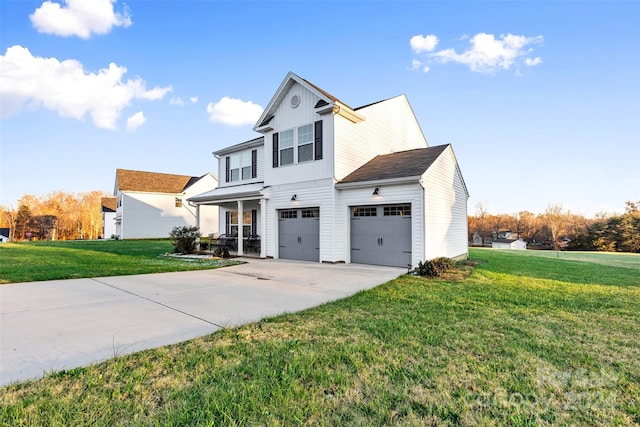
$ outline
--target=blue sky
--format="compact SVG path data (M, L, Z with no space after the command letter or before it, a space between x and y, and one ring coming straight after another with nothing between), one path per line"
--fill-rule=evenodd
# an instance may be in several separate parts
M592 1L549 2L287 1L150 1L92 0L0 1L0 204L16 207L22 194L44 195L57 189L70 192L113 191L116 167L196 176L218 170L212 151L253 138L252 125L290 70L354 107L406 93L429 145L452 144L471 195L468 206L471 215L480 202L492 213L543 212L549 204L561 203L565 209L588 216L601 212L623 212L625 200L640 200L640 2Z

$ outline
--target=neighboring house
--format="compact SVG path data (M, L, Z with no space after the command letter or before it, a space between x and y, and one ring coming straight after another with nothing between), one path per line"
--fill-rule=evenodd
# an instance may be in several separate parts
M526 250L527 243L521 239L509 239L502 238L498 239L494 239L492 242L492 249L507 249Z
M472 245L477 246L484 246L485 241L486 240L482 238L478 232L476 232L473 234L472 241Z
M121 169L116 169L116 175L114 193L116 199L115 234L121 239L146 238L166 238L175 226L199 226L203 235L212 234L218 232L218 208L211 206L198 207L188 203L187 198L212 190L217 187L217 178L210 173L197 177Z
M214 152L219 159L220 188L189 198L199 206L220 206L220 231L245 236L258 233L261 237L260 256L326 262L348 262L406 267L415 266L421 261L441 256L456 258L467 256L467 205L468 193L451 146L429 147L406 97L402 95L354 109L293 73L289 72L253 128L263 136ZM245 242L238 240L238 253L243 255Z
M10 228L0 228L0 243L5 243L9 241L10 237Z
M116 197L106 197L101 199L102 228L102 239L109 239L113 236L117 236L115 217L116 217L117 201Z

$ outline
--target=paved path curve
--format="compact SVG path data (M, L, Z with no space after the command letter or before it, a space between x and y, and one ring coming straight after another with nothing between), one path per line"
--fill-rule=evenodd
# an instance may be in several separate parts
M22 283L0 285L0 387L13 382L40 377L49 372L89 365L115 356L174 343L211 333L221 328L237 326L281 313L297 311L351 295L361 290L377 286L406 272L399 268L349 264L326 264L281 260L246 259L246 264L212 270Z

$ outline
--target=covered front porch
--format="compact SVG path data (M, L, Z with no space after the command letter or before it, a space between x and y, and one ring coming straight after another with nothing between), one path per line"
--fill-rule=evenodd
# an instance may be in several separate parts
M248 255L256 255L262 258L266 258L266 246L262 240L266 219L266 203L267 197L263 192L262 184L250 184L240 186L219 188L203 194L190 198L189 203L196 208L196 226L199 226L201 218L201 206L207 206L214 205L219 207L219 236L208 236L202 241L207 243L207 250L211 251L220 248L228 250L230 254L239 256Z

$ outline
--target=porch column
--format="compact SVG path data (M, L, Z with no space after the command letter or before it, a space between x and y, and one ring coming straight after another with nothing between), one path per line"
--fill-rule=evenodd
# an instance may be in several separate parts
M265 235L266 227L266 217L267 219L266 210L266 199L259 199L260 211L260 225L259 229L260 241L260 258L266 258L266 233Z
M244 226L243 219L243 200L237 201L238 223L237 249L237 255L240 256L244 255L243 250L243 224Z

